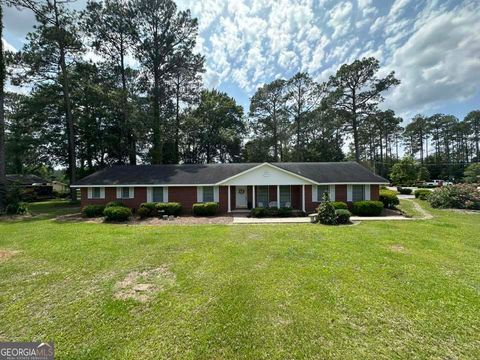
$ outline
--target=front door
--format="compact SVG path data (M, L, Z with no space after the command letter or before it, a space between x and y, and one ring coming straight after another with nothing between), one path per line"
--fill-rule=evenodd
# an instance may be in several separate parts
M247 187L245 186L236 186L236 208L247 208L248 203L247 196Z

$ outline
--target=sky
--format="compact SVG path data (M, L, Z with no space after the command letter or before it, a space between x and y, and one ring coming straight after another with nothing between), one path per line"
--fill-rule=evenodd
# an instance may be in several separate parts
M326 81L342 64L373 55L380 61L382 75L394 70L401 84L386 94L382 107L392 109L407 122L417 113L428 115L438 112L452 114L462 119L469 111L480 108L480 0L452 1L448 0L264 0L178 0L177 4L180 10L190 9L199 22L199 35L196 50L206 56L205 87L225 91L248 110L249 99L258 87L277 78L288 78L300 71L307 71L316 81ZM7 49L21 49L27 31L32 31L34 20L31 13L10 8L4 12L4 39ZM78 0L73 6L79 9L85 5L85 0Z

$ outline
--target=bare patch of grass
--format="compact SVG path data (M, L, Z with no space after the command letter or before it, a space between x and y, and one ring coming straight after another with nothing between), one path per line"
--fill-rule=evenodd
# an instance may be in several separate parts
M391 251L396 252L405 252L405 249L403 245L398 244L394 244L389 247Z
M168 287L173 285L176 279L174 274L169 270L167 266L161 266L161 267L153 269L141 271L135 271L128 273L126 277L115 285L115 298L123 300L131 299L142 302L146 302L152 299L153 296L157 293L163 291Z
M5 261L18 254L19 252L20 251L16 251L4 249L0 249L0 261Z

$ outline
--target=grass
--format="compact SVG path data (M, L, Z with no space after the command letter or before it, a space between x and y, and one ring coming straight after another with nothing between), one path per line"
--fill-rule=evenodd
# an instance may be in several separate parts
M253 358L257 359L288 358L399 358L475 359L480 352L480 242L478 237L480 216L431 209L423 202L418 202L435 216L432 220L377 222L364 222L359 225L343 227L329 227L309 224L240 226L173 226L151 227L104 224L57 222L50 217L78 210L62 203L35 204L32 211L37 215L28 221L0 221L0 250L11 252L11 256L0 259L0 341L55 341L57 359L127 358ZM146 302L116 298L116 284L132 273L167 267L170 276Z

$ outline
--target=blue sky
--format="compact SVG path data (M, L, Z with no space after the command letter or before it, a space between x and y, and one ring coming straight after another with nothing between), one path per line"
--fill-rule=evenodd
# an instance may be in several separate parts
M391 1L375 0L346 0L342 1L314 0L180 0L176 2L181 9L190 9L199 20L200 31L197 49L206 56L205 86L218 88L228 93L247 109L249 98L261 84L280 77L287 78L299 71L307 71L318 81L326 80L342 64L366 56L374 56L380 60L383 72L395 71L402 84L386 95L385 107L392 108L407 121L417 113L431 114L437 112L450 113L462 118L471 110L480 108L480 1L400 0ZM27 31L31 29L33 18L28 12L7 9L5 13L5 39L7 46L20 49ZM81 9L85 2L80 0L74 6Z

